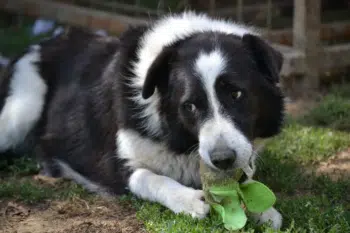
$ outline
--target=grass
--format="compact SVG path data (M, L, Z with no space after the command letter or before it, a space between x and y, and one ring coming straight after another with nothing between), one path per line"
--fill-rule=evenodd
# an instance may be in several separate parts
M0 51L3 55L11 58L24 50L28 45L39 41L48 35L46 34L35 36L31 36L31 28L34 22L34 19L25 16L21 16L21 18L17 18L17 23L8 24L7 20L5 20L5 17L0 17ZM0 11L0 15L9 15L4 12ZM13 17L12 20L16 20Z
M322 160L337 152L349 147L350 139L350 134L332 129L312 126L306 126L293 122L287 124L280 135L268 142L268 145L264 153L272 153L275 158L292 160L298 163L303 164Z
M350 131L350 90L350 84L345 84L341 85L336 85L331 88L330 92L323 100L319 106L315 108L306 116L300 119L301 122L305 124L322 126L323 127L329 127L340 130Z
M328 94L309 114L298 119L288 120L281 134L268 140L266 147L260 154L256 179L268 185L277 194L276 208L280 210L284 217L284 224L281 232L292 232L301 233L312 232L316 233L329 232L350 232L350 180L333 181L327 176L317 176L310 172L310 165L316 162L325 160L336 153L350 146L350 85L333 86ZM32 179L31 175L37 172L35 161L28 156L16 159L12 162L0 159L0 199L9 199L34 204L55 200L64 200L76 196L84 199L88 199L92 196L84 191L79 185L65 181L59 182L55 187ZM200 232L217 233L226 232L218 219L212 216L202 220L195 220L188 216L175 214L158 204L142 201L130 196L120 198L124 200L131 201L137 210L138 218L143 221L148 232L184 232L193 233ZM24 48L32 40L27 38L29 24L20 29L6 29L6 37L0 37L0 51L8 55L12 55ZM267 226L256 226L249 222L242 232L274 232ZM17 30L23 32L16 35Z
M36 204L45 201L54 199L58 200L62 200L77 196L87 198L89 195L80 185L64 180L57 181L57 185L46 184L32 178L33 175L38 173L38 169L35 160L28 156L23 157L14 159L13 161L9 162L5 160L0 160L0 182L0 199L9 199L23 202L29 204Z

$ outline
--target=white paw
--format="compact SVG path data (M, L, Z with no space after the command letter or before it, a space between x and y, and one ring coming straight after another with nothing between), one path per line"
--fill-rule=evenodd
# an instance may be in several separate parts
M255 222L260 225L270 221L271 227L275 229L275 230L279 230L281 228L282 224L282 216L276 209L272 208L271 208L266 211L262 213L258 214L252 214L252 217Z
M193 218L197 218L201 219L205 217L208 213L210 209L209 205L204 201L204 194L202 190L195 190L190 188L182 190L177 190L179 191L175 193L172 193L168 199L168 206L173 212L178 213L182 213L191 215Z

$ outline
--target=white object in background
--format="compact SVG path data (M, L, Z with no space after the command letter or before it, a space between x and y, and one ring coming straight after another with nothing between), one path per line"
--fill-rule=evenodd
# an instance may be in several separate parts
M61 25L60 27L58 27L54 30L53 35L54 37L59 35L60 34L64 31L64 29Z
M55 24L55 22L54 21L41 18L40 18L35 21L35 22L32 29L32 35L36 36L44 33L48 32L54 28Z
M10 63L10 59L5 57L0 54L0 66L6 66Z
M60 27L58 27L54 30L53 35L54 37L60 34L64 31L64 29L61 25ZM101 29L97 30L94 33L101 36L108 36L108 34L105 30Z
M96 29L95 34L102 36L108 36L108 34L105 30L101 29L98 30L97 31Z

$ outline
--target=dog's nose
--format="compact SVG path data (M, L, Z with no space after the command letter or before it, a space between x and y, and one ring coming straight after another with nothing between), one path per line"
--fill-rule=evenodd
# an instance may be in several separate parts
M218 168L218 169L225 170L232 168L236 160L237 155L236 152L237 151L231 150L223 151L215 151L211 153L211 160L214 166Z

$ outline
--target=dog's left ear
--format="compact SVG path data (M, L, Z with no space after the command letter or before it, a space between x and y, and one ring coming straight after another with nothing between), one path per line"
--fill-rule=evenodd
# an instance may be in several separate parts
M283 63L283 55L258 36L249 34L243 36L242 40L246 47L251 51L254 58L257 64L259 70L267 77L270 82L275 83L279 83L279 74L281 70Z
M162 51L153 62L149 69L148 70L144 84L142 92L142 98L147 99L152 96L156 88L160 89L162 88L166 88L167 84L168 83L172 60L175 53L175 49L173 46L165 47Z
M256 92L259 96L257 104L258 108L258 115L255 128L254 137L267 138L275 135L280 132L284 117L284 109L283 94L276 84L279 83L280 76L279 74L281 70L283 62L283 57L281 53L272 47L262 39L254 35L244 35L242 39L245 46L251 53L259 71L266 78L267 82L260 82L261 87L258 84Z

